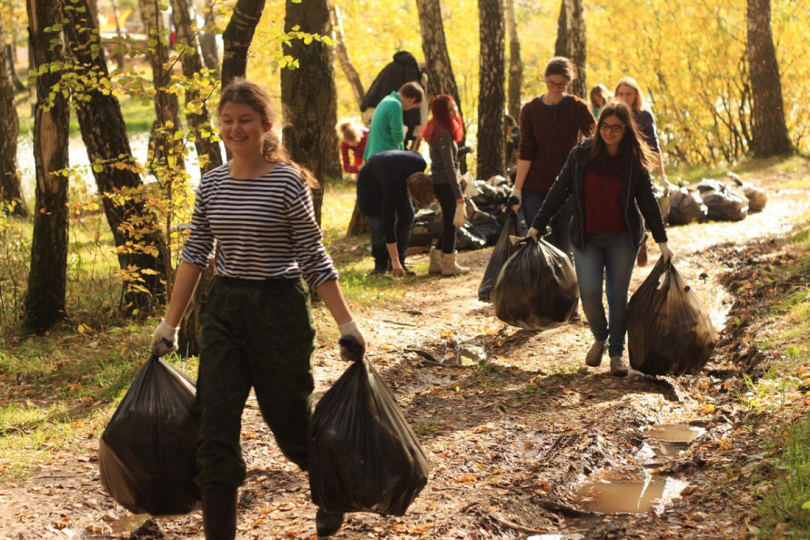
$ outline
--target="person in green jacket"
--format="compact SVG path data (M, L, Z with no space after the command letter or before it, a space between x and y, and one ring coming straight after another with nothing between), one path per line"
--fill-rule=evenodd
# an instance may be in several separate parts
M403 112L412 109L419 107L424 98L424 92L421 86L415 82L407 82L397 92L393 92L379 103L374 113L369 131L368 139L362 161L368 161L370 157L378 153L389 150L403 150L405 137L403 122Z

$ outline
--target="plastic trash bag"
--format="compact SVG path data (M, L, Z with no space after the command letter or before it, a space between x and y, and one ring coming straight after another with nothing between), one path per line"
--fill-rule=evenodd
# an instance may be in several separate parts
M542 239L536 242L529 238L518 241L516 252L511 255L502 268L491 294L497 317L508 324L531 330L552 328L568 321L576 309L579 297L578 285L572 262L567 255Z
M479 234L469 222L466 222L462 228L456 229L456 249L459 251L463 251L483 249L487 244L486 238Z
M196 473L196 453L198 438L198 424L194 414L196 391L195 381L154 355L142 369L122 400L101 437L99 447L99 464L102 485L120 505L134 513L146 513L156 516L185 514L194 510L200 498L200 491L194 480Z
M416 437L399 408L393 395L379 374L362 356L362 349L355 341L342 339L340 343L359 348L354 354L355 361L321 399L316 407L311 425L309 438L310 460L309 473L312 501L328 512L373 512L384 515L402 516L428 481L429 465Z
M684 187L672 186L669 199L670 204L667 221L672 225L685 225L689 223L702 221L707 218L708 210L701 197L698 193L693 192Z
M515 236L519 235L517 215L510 211L507 216L506 221L501 232L483 276L481 283L478 290L478 296L480 301L487 302L491 302L491 292L496 283L501 270L508 259L517 248L511 241L510 236Z
M736 192L721 182L713 181L709 184L704 180L698 185L698 189L701 190L701 197L708 210L708 218L712 220L725 221L739 221L747 217L748 211L748 201L742 192ZM716 184L718 185L716 189L706 189L710 186Z
M699 373L712 354L716 341L716 334L708 314L697 296L671 263L666 263L660 258L647 278L630 298L627 318L628 346L631 367L648 375L675 375Z
M750 183L744 182L733 172L729 172L728 176L744 194L748 201L749 209L749 213L763 211L767 201L767 196L762 188L757 187Z

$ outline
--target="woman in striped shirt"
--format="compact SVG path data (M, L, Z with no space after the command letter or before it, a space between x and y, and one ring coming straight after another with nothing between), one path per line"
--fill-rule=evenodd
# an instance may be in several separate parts
M364 337L349 310L338 283L338 274L324 247L321 232L316 222L309 189L316 183L310 173L289 159L273 129L275 118L267 93L257 85L240 79L224 89L218 109L220 132L233 160L205 174L198 189L189 236L181 257L169 309L152 337L152 353L161 356L177 348L178 328L205 267L216 256L216 276L211 280L201 315L201 347L196 399L201 421L197 456L198 482L202 491L204 527L207 539L231 539L235 538L237 487L243 482L246 470L240 447L241 414L251 388L255 389L259 406L283 453L305 471L308 466L308 433L313 385L310 360L315 338L307 285L318 293L334 317L342 337L352 337L365 347ZM319 510L315 520L319 535L333 534L340 528L344 516Z

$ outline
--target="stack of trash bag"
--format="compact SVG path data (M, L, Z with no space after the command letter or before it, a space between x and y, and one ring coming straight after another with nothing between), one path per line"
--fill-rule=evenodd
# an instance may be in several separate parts
M363 356L362 347L350 338L341 338L341 345L349 349L353 363L321 399L316 407L310 429L309 441L310 459L309 473L312 501L327 512L373 512L383 515L402 516L428 481L429 465L416 437L399 408L393 395L379 374Z
M729 172L728 176L743 193L748 200L749 212L750 213L763 211L767 201L767 196L762 188L759 188L748 182L743 182L734 172Z
M701 194L701 197L708 210L708 217L710 220L727 221L739 221L744 219L748 213L748 200L739 188L729 186L724 183L717 180L709 179L704 179L697 186Z
M477 222L483 227L481 232L473 223L468 220L463 227L456 230L456 249L460 251L482 249L488 245L488 236L493 238L492 242L496 241L500 229L500 224L493 226L492 222L497 222L496 218L477 212ZM443 232L443 226L441 210L438 203L418 211L415 217L409 242L409 246L429 247ZM498 232L492 233L496 226Z
M628 347L631 366L638 371L650 375L678 375L699 373L712 354L716 341L715 331L708 314L697 296L671 263L660 258L647 278L630 299L627 319Z
M120 505L134 513L146 513L156 516L185 514L195 510L201 493L195 482L198 426L194 413L196 382L158 357L152 356L140 372L118 407L102 435L99 446L99 464L102 485Z
M491 294L497 317L508 324L530 330L552 328L568 321L576 309L579 297L578 285L572 262L568 256L544 240L535 241L530 238L518 240L516 249L503 266Z
M491 299L491 294L503 266L516 249L516 245L511 241L510 236L520 236L520 234L517 215L513 212L509 211L506 220L506 222L501 231L500 236L491 255L478 290L478 296L480 301L488 303Z
M471 223L468 220L463 227L456 229L456 249L459 251L465 251L482 249L487 246L487 239L481 235Z
M669 209L667 221L671 225L685 225L690 223L703 221L707 218L708 210L701 197L698 193L689 190L683 186L671 186L669 201Z

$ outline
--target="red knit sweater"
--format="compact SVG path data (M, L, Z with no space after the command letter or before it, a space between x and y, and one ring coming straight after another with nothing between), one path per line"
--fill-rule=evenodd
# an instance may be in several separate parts
M628 228L621 209L621 178L618 172L619 157L608 157L608 166L606 170L601 172L590 166L586 169L584 183L585 203L585 234L623 233L628 232Z

